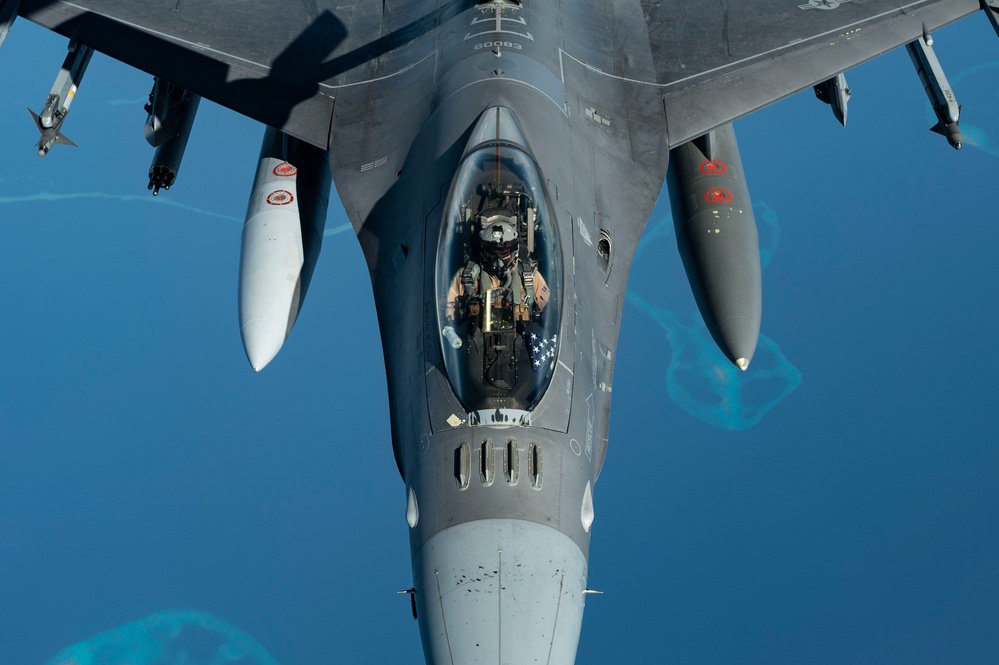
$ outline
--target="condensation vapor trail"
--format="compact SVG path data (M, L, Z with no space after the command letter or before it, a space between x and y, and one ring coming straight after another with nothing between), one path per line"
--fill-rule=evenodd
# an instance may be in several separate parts
M165 198L155 198L145 195L112 194L101 192L53 193L45 192L13 196L0 196L0 204L9 204L39 202L53 202L83 199L96 199L143 203L149 205L159 205L172 207L214 218L241 223L241 219L228 215L189 205Z
M38 192L33 194L10 196L0 195L0 205L7 204L42 202L55 202L80 199L91 199L112 200L130 203L138 203L167 206L209 217L230 221L242 224L244 220L236 217L186 204L167 198L161 197L155 198L145 195L114 194L101 192L87 192L65 193ZM339 234L352 229L349 222L324 230L324 236L331 236Z

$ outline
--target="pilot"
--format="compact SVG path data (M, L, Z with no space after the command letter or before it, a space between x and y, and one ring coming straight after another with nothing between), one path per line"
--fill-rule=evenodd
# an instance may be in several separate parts
M530 321L532 303L538 312L543 311L549 300L550 294L546 281L537 269L522 267L518 254L519 237L516 228L516 218L493 214L487 218L483 215L479 235L480 262L471 261L453 276L448 293L445 314L448 322L454 322L456 314L477 316L487 291L499 289L508 290L514 312L514 318L518 321ZM478 297L468 304L468 312L462 312L459 306L466 293Z

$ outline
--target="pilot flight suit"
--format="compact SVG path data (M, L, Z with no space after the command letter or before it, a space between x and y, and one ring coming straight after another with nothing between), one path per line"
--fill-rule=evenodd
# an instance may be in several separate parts
M445 311L446 319L450 322L454 321L457 302L459 297L465 295L465 284L463 278L466 270L472 270L474 277L473 282L481 285L474 292L481 296L483 288L496 289L504 286L504 282L497 276L488 273L475 263L470 261L468 268L462 268L457 271L450 284ZM543 311L550 297L549 289L545 280L538 270L534 270L533 275L533 289L534 301L539 311ZM519 258L508 268L506 277L511 279L511 290L519 287L520 297L515 299L522 304L527 295L527 290L524 285L523 273L519 268ZM529 320L530 312L525 305L519 304L518 320ZM474 304L470 307L470 313L475 316L478 312L471 309L478 305ZM484 282L488 277L488 288Z

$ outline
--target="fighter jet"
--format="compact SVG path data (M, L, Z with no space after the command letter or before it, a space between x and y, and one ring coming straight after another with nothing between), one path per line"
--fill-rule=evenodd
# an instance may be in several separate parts
M788 95L812 86L843 123L850 92L843 72L892 48L907 45L947 140L959 147L959 106L931 49L930 31L979 10L979 0L808 0L761 0L734 5L720 0L681 0L556 3L525 0L360 1L232 4L221 0L157 3L134 0L7 0L0 5L0 41L18 15L156 76L144 127L155 149L149 187L169 187L176 175L201 96L266 124L243 232L239 279L240 332L251 367L260 372L277 356L297 318L318 259L331 186L334 181L368 263L386 361L393 448L404 486L399 498L410 533L413 581L410 593L428 663L573 663L587 595L589 536L596 516L595 486L606 452L617 339L627 276L636 245L663 183L668 180L679 251L705 322L723 352L737 367L750 372L763 313L756 227L732 121ZM999 0L982 5L994 23ZM59 92L54 110L69 109Z

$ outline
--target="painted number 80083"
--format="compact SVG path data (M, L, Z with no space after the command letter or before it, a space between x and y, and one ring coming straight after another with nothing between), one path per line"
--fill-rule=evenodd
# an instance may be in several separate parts
M503 47L517 50L522 49L522 45L518 43L507 41L486 41L475 45L474 48L477 50L484 48Z

